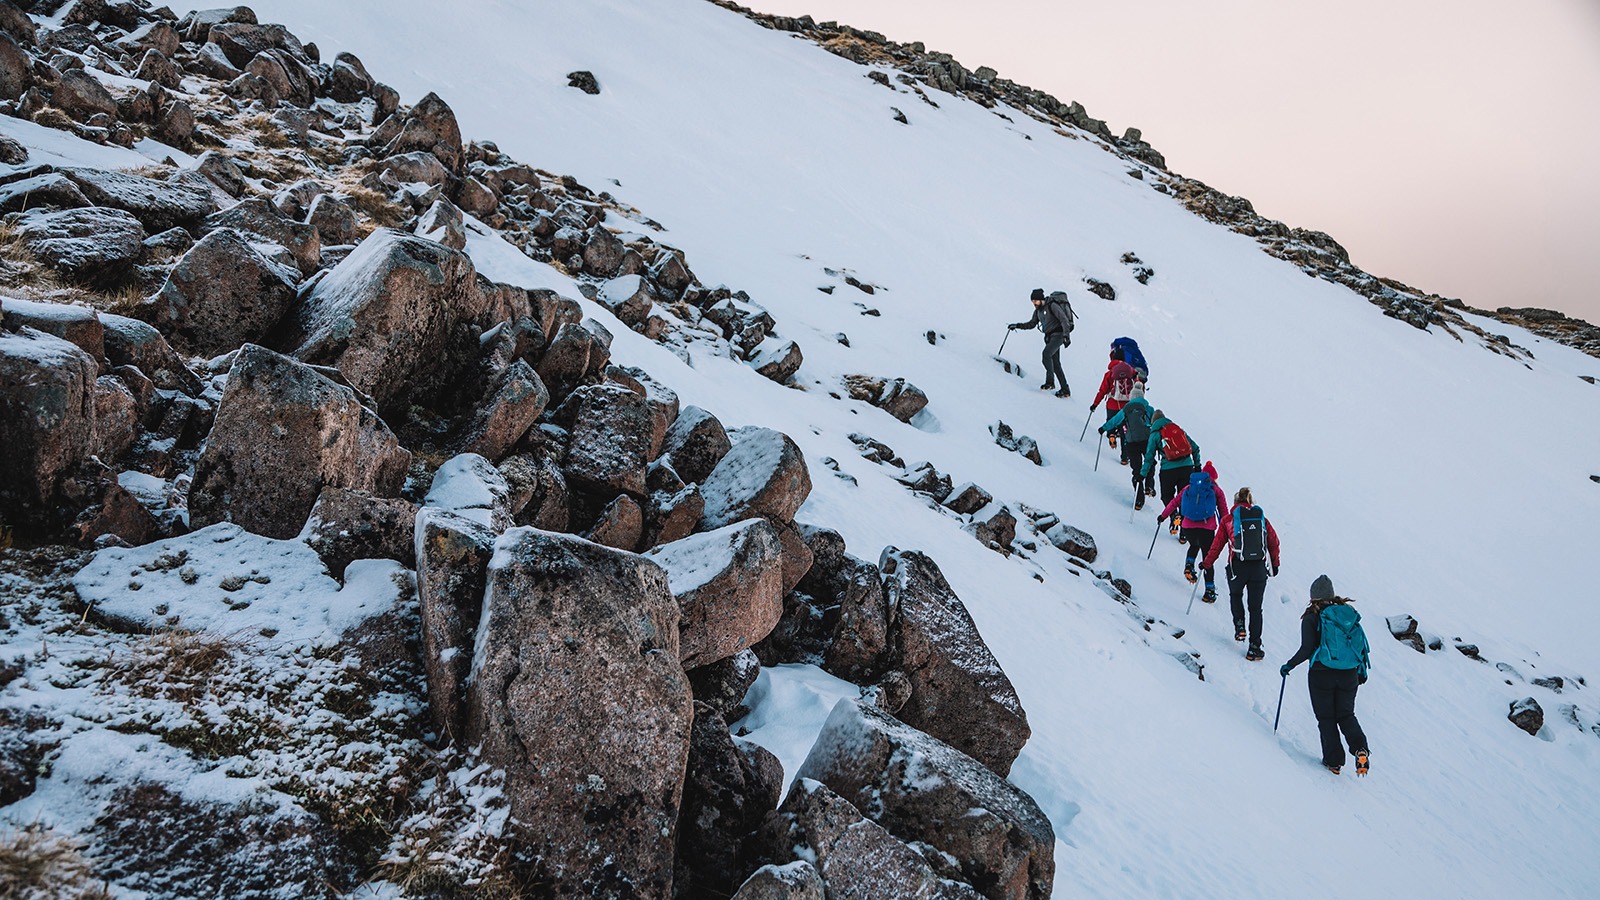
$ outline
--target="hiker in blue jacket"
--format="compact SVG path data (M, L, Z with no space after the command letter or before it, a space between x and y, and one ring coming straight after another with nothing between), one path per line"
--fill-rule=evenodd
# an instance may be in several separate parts
M1366 682L1369 662L1369 647L1356 610L1349 606L1349 601L1336 595L1330 577L1321 574L1310 588L1310 602L1301 620L1302 643L1297 653L1281 667L1280 673L1284 678L1301 662L1311 660L1308 683L1311 704L1318 723L1322 748L1322 763L1333 773L1338 775L1346 760L1346 752L1340 741L1341 732L1355 758L1358 776L1368 774L1370 763L1369 743L1354 713L1358 687Z

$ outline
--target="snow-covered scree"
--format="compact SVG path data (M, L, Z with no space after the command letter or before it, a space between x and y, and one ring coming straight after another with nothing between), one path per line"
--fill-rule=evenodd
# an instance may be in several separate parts
M661 447L637 447L638 423L698 405L732 426L761 426L791 438L811 464L798 513L780 499L725 519L758 515L785 539L780 561L795 561L790 519L838 530L854 555L874 560L880 547L926 552L954 589L1013 687L1031 732L1009 779L1034 799L1054 829L1054 884L1063 896L1346 896L1379 884L1419 894L1583 896L1598 873L1600 703L1589 697L1599 613L1590 600L1582 528L1600 510L1582 455L1600 436L1593 358L1484 319L1533 356L1526 362L1384 317L1365 299L1264 254L1251 239L1201 220L1155 188L1156 176L1080 129L1065 129L875 72L700 0L539 5L523 9L470 1L447 15L421 2L327 4L268 0L262 21L280 20L327 55L348 48L410 101L436 90L471 137L494 138L509 156L603 187L616 198L594 207L612 228L682 250L706 283L726 282L769 311L778 337L679 328L653 340L631 285L567 274L578 269L481 218L427 207L428 185L406 180L428 225L418 230L465 248L478 275L578 300L556 314L586 359L603 343L612 361L649 373L640 399L558 381L534 436L554 443L589 440L625 494ZM318 868L343 880L388 877L379 891L420 890L446 872L452 885L505 888L494 874L514 867L497 843L519 803L517 779L427 744L427 696L414 665L381 672L338 633L356 619L417 619L407 565L355 558L340 587L293 544L246 535L225 524L137 551L106 550L78 574L78 597L61 584L83 560L13 554L6 570L6 658L28 661L5 688L4 710L45 717L31 733L38 789L0 815L92 842L111 823L154 805L177 816L260 816L284 848L326 848L318 829L338 829L359 858L316 858L310 851L284 884ZM1283 575L1268 586L1267 663L1247 665L1232 640L1224 606L1187 605L1179 549L1162 529L1147 563L1154 509L1131 516L1127 471L1077 437L1108 346L1120 334L1136 336L1153 366L1149 397L1202 443L1230 496L1243 483L1253 488L1285 542ZM652 481L605 511L572 504L544 474L502 479L446 452L417 463L406 496L466 516L432 546L418 516L417 579L455 599L449 616L420 615L439 662L488 658L468 562L519 507L541 527L640 547L638 518L695 486ZM1277 664L1292 652L1306 584L1325 570L1364 613L1375 661L1358 709L1373 744L1374 770L1363 782L1318 767L1316 729L1304 697L1304 668L1291 677L1281 729L1273 735ZM752 796L788 783L852 685L810 666L763 667L734 728L782 764L775 785L759 752L727 748ZM1035 286L1068 290L1079 315L1064 402L1036 392L1037 334L1012 334L1004 354L1021 380L991 358ZM316 383L381 438L376 406L408 442L444 427L404 419L411 385ZM132 169L149 159L0 117L2 129L41 161ZM199 448L179 437L170 471L116 480L145 505L182 520L185 476ZM655 615L626 618L604 637L619 660L675 652ZM982 486L971 510L931 502L905 487L926 459L951 481ZM106 760L123 761L159 794L119 799L80 786ZM925 408L854 398L846 376L905 380L929 401ZM707 520L761 485L732 469L702 476ZM161 893L139 841L106 872L122 890ZM494 565L488 598L514 603L516 579L543 577L538 555ZM516 532L597 565L635 565L579 539ZM930 878L958 876L937 840L907 864ZM1042 465L996 444L997 420L1036 440ZM230 358L206 367L194 406L213 410ZM714 755L680 733L645 749L692 761ZM166 630L150 638L115 631L133 622L212 629L197 638ZM665 709L687 697L669 669L655 685ZM660 602L676 585L641 568L641 592ZM862 434L911 465L862 458ZM743 321L760 315L735 297L716 313ZM1095 535L1065 554L1062 522ZM689 570L724 565L726 554L690 555ZM886 709L897 689L887 678L870 692ZM1114 302L1089 292L1087 278L1114 287ZM167 661L199 659L200 673L176 672ZM438 271L461 272L447 254L430 257ZM262 543L241 563L229 543ZM495 409L527 409L514 390Z

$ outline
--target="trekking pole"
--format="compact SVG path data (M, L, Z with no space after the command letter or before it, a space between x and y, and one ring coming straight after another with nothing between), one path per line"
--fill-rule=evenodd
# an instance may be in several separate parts
M1083 440L1087 430L1088 425L1093 416L1094 410L1092 407L1089 414L1087 417L1080 435L1080 443Z
M1008 328L1005 336L996 355L998 356L1002 354L1005 345L1009 338L1009 334L1011 333L1011 329Z
M1097 449L1093 471L1098 472L1098 462L1105 442L1097 440Z
M1192 612L1192 607L1196 594L1198 586L1198 580L1192 587L1188 607L1186 610L1186 616Z
M1157 519L1155 532L1153 535L1149 551L1147 553L1147 560L1149 560L1153 553L1153 548L1159 535L1162 523L1159 518Z
M1281 712L1284 694L1284 690L1286 686L1287 675L1283 675L1280 687L1280 695L1278 701L1277 711L1275 715L1274 726L1274 732L1277 732L1281 716Z

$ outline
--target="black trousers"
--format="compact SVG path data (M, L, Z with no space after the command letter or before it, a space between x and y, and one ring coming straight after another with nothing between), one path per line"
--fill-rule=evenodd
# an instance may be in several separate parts
M1203 557L1214 539L1214 530L1206 528L1184 527L1180 533L1180 541L1188 545L1186 553L1186 560L1189 564L1193 563L1197 556ZM1214 568L1202 568L1205 582L1208 586L1213 585L1215 581Z
M1246 597L1248 594L1248 631L1250 644L1260 646L1263 624L1262 602L1269 573L1266 561L1244 561L1236 560L1229 563L1225 569L1230 596L1230 607L1236 627L1246 620Z
M1328 766L1344 766L1346 759L1345 749L1340 742L1341 731L1351 753L1370 749L1355 713L1355 704L1359 683L1359 674L1357 669L1342 670L1330 668L1315 662L1308 673L1308 686L1312 708L1318 724L1322 749L1322 763Z
M1141 472L1149 438L1135 442L1124 439L1122 446L1122 456L1129 464L1132 470L1131 479L1137 493L1143 480ZM1145 494L1153 493L1153 491L1146 490Z
M1193 464L1172 468L1161 468L1160 474L1161 499L1164 504L1170 503L1172 499L1184 486L1188 485L1190 478L1194 471ZM1158 450L1157 465L1159 465L1161 456Z
M1062 367L1060 356L1061 349L1070 344L1070 337L1063 333L1046 335L1042 358L1045 374L1045 386L1054 386L1058 380L1061 387L1065 389L1068 385Z

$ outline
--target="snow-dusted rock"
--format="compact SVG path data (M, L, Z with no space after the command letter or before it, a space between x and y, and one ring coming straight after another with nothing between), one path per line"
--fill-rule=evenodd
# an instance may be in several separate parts
M582 322L563 322L558 326L536 370L549 388L553 397L564 397L594 373L603 371L609 359L610 335L590 319Z
M436 241L456 250L464 250L466 245L466 236L463 212L447 199L439 198L418 219L414 228L414 233L429 240Z
M641 544L641 550L683 539L693 533L704 513L704 500L697 486L689 485L675 491L653 490L646 499L644 526Z
M1004 776L1032 731L1011 683L978 632L968 612L932 559L922 553L887 547L879 560L889 609L894 611L893 639L899 650L898 666L910 680L913 694L898 714L903 721L949 743Z
M280 98L293 106L306 107L311 106L315 91L319 86L319 79L311 68L286 51L273 49L258 52L243 69L247 72L256 75L269 83Z
M315 229L323 245L332 246L354 244L358 236L356 214L346 201L333 194L320 194L311 203L307 216L307 223Z
M388 139L382 150L386 156L421 150L431 153L452 172L460 171L463 163L463 144L458 124L453 111L437 94L430 92L400 118L396 132ZM377 135L384 135L381 128Z
M987 506L993 501L992 495L981 487L971 482L966 482L953 488L944 503L946 507L957 513L965 515L975 513Z
M510 510L520 523L551 531L567 531L569 518L568 493L565 479L557 465L545 455L517 454L502 461L497 468L506 480L511 491Z
M517 360L501 374L485 402L474 414L463 430L460 445L464 452L476 453L492 460L499 460L509 452L543 412L549 400L549 393L534 369L521 359Z
M725 721L735 721L748 713L748 708L743 705L744 698L760 673L760 661L754 652L748 649L716 662L687 671L695 701L706 705L717 711Z
M384 408L412 395L428 396L477 357L478 341L466 329L480 317L486 300L474 282L475 272L466 255L437 243L389 229L378 229L310 289L286 317L278 345L303 361L334 366L358 389L370 394Z
M230 370L215 420L197 463L189 501L192 521L199 527L226 520L272 538L297 535L324 487L333 486L369 491L378 496L397 495L411 459L376 413L364 406L351 388L336 383L302 363L249 343L239 351Z
M201 227L201 232L210 232L220 228L232 229L246 236L253 241L278 245L288 250L301 274L308 275L319 269L321 258L321 242L319 232L315 226L290 219L264 197L250 197L227 209L206 217Z
M0 296L0 322L6 330L17 331L26 326L72 343L97 361L105 356L105 330L96 311L85 307L56 303L22 300Z
M350 563L343 585L330 577L316 552L299 539L279 540L253 534L234 524L220 522L187 535L137 547L101 550L72 579L79 596L101 614L135 628L154 630L173 628L227 635L240 634L277 643L329 646L366 621L389 612L414 590L410 571L391 560L362 560Z
M625 493L614 498L601 512L595 523L584 535L587 539L604 546L632 552L639 548L643 529L643 512L637 501Z
M617 236L601 225L596 225L588 231L583 240L582 256L584 272L604 278L613 278L619 274L623 258L627 248Z
M0 423L3 427L5 449L0 454L0 520L30 528L44 528L52 515L52 499L61 477L90 453L95 425L94 389L97 373L96 361L72 343L25 326L19 333L0 332Z
M1536 736L1543 726L1544 722L1544 714L1542 708L1535 698L1528 697L1510 703L1507 719L1515 725L1529 734Z
M52 97L53 104L78 121L86 121L96 115L117 116L116 102L100 81L80 68L72 68L62 73L55 87Z
M986 520L973 522L967 528L982 545L1008 556L1016 535L1017 520L1008 508L1002 507Z
M325 82L325 87L329 96L336 101L342 103L353 103L370 94L373 87L373 79L359 58L348 52L340 52L335 57Z
M511 524L512 489L502 473L487 459L475 453L462 453L447 461L436 471L429 490L423 502L423 506L454 512L481 524L498 534L506 530Z
M285 50L300 59L305 59L305 50L298 39L282 25L235 21L212 25L206 33L206 40L217 45L223 52L231 64L243 70L257 54L270 50Z
M439 734L449 741L463 733L466 686L473 654L473 643L481 613L488 564L493 552L496 533L481 523L449 511L424 506L415 515L413 538L423 647L423 662L427 673L430 711Z
M998 421L990 426L990 431L998 446L1024 456L1036 465L1042 465L1042 458L1038 449L1037 442L1029 436L1014 434L1012 428L1003 421Z
M199 395L202 387L198 377L186 365L156 328L140 320L101 312L98 317L104 329L104 341L106 356L112 366L134 366L158 387L168 390L179 390L191 396Z
M676 827L690 737L693 699L678 659L677 608L661 569L641 556L609 549L575 537L522 528L505 533L496 543L476 641L471 679L467 739L481 748L483 761L506 771L505 791L512 820L526 824L516 836L549 867L556 895L624 895L660 897L670 896Z
M803 454L789 436L767 428L748 426L728 433L732 448L717 464L701 486L706 505L702 528L712 529L755 516L789 522L811 491L811 482Z
M31 60L28 55L9 34L0 31L0 100L15 100L23 96L32 84Z
M908 422L928 404L927 395L914 385L902 378L887 379L863 375L845 375L844 379L845 385L852 398L863 401L880 408L901 421Z
M601 285L595 299L609 310L627 326L634 327L643 322L653 308L655 301L654 292L640 275L630 274L611 279Z
M152 82L172 90L180 89L183 76L182 71L167 55L154 47L145 51L134 74L137 79Z
M75 182L88 199L98 206L124 210L136 217L150 233L158 233L177 226L197 228L204 218L217 208L209 190L184 183L156 180L123 172L115 172L86 168L69 167L58 170Z
M610 496L622 491L637 496L644 496L646 466L648 461L651 418L646 399L622 385L605 384L582 387L566 400L574 415L570 441L563 464L563 472L571 486Z
M1051 824L1030 796L971 757L872 706L848 698L838 702L797 776L796 784L807 778L823 783L902 840L924 842L956 859L965 881L993 900L1045 900L1052 893L1055 835ZM822 872L831 885L832 878L825 865Z
M179 347L196 355L210 356L228 352L245 343L263 341L295 300L299 273L264 256L241 233L228 227L211 231L184 254L159 291L139 306L139 315L162 330Z
M29 251L71 280L93 283L110 283L126 278L143 251L144 228L135 216L122 210L99 207L88 207L55 212L28 212L17 222L16 236Z
M613 365L606 369L606 379L628 386L645 398L651 419L648 458L654 460L661 454L667 432L672 427L680 413L679 397L674 391L654 379L645 371L636 367L621 367Z
M785 865L765 865L751 874L732 896L732 900L825 900L824 882L812 864L801 859Z
M722 424L714 415L696 406L688 406L682 410L665 434L661 446L661 455L685 482L703 483L731 448L732 444Z
M803 361L803 355L798 345L793 341L779 341L774 338L769 338L750 361L750 365L761 375L780 384L787 382L798 370Z
M90 205L87 199L72 181L57 173L46 173L0 185L0 214L39 209L72 209Z
M667 572L670 588L681 609L680 634L682 661L687 669L722 660L751 647L769 634L783 613L782 550L776 529L763 519L751 519L658 547L645 554Z
M367 492L329 486L322 491L311 511L299 537L315 550L335 577L341 577L349 564L356 559L393 559L409 567L415 567L414 538L417 505L405 499L375 497Z
M712 707L696 701L680 816L675 886L681 896L725 896L739 885L748 869L749 842L769 812L777 806L783 786L783 771L776 757L758 745L733 738L723 717Z

